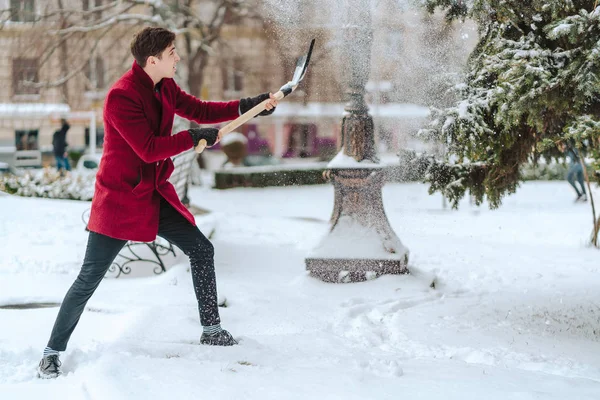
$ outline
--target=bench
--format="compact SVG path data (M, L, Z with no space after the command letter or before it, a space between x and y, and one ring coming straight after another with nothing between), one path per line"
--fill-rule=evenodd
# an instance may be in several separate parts
M174 170L169 180L173 185L179 198L185 206L189 206L189 199L187 195L191 174L193 164L196 159L197 154L193 149L172 157L174 165Z
M131 275L133 271L132 266L137 263L147 267L152 267L153 274L161 274L166 271L166 258L178 256L174 247L170 242L158 237L154 242L141 242L129 241L117 256L108 270L108 274L115 278L125 275ZM196 154L193 149L172 157L174 165L174 170L169 180L173 185L179 198L185 206L189 205L189 200L187 195L193 162L195 162ZM89 219L89 209L83 215L84 222L87 226L87 219ZM137 275L144 275L143 271L139 271Z
M14 153L14 157L13 166L16 167L42 167L42 155L41 151L37 150L19 150Z

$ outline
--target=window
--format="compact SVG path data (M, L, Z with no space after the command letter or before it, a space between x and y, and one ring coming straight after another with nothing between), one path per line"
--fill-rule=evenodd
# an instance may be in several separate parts
M98 127L97 125L96 130L96 147L103 147L104 137L104 128L102 127ZM85 145L88 146L90 145L90 131L89 127L85 127Z
M297 157L303 158L310 157L317 155L319 149L316 148L317 143L317 128L315 124L310 124L292 123L287 125L288 133L287 149L283 156L284 158Z
M223 86L223 90L226 96L234 96L238 94L243 90L244 76L242 69L242 64L241 59L237 58L235 59L231 59L226 61L222 70L223 80L222 78Z
M85 75L88 80L87 85L88 90L94 90L101 89L105 87L105 72L104 59L101 57L92 57L89 61L85 69Z
M18 151L27 150L38 150L38 130L15 130L15 146Z
M97 11L89 12L89 11L102 6L103 0L82 0L82 8L85 13L83 18L90 20L100 20L102 17L102 11Z
M10 9L11 13L10 20L16 22L31 22L35 20L35 5L34 0L10 0Z
M13 61L13 92L15 95L32 94L39 94L39 88L26 83L29 82L38 82L38 58L15 58Z
M399 31L388 31L384 37L383 44L383 53L395 60L402 58L403 50L403 33Z
M225 7L225 13L223 17L223 21L225 25L226 24L232 25L238 23L239 19L239 14L234 11L229 7Z

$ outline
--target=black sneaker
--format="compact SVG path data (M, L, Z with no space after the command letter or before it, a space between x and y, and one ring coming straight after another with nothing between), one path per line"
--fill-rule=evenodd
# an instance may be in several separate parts
M222 346L231 346L239 344L227 330L222 330L218 332L213 334L202 333L200 340L200 343L205 345Z
M61 368L61 364L58 354L53 354L42 358L37 369L38 376L39 378L48 379L56 378L62 374Z

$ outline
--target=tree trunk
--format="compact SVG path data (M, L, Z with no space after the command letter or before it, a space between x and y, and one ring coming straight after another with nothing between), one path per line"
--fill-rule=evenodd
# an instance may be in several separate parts
M189 93L197 98L201 98L205 71L208 64L208 54L199 48L194 55L188 59L188 81ZM198 127L199 125L191 120L190 125L192 127Z
M594 228L592 232L591 238L591 242L596 248L600 247L598 241L598 237L600 230L600 217L596 220Z
M192 40L189 35L185 35L185 39L188 64L188 82L189 93L197 98L201 98L202 87L204 78L204 73L208 64L208 53L200 47L192 51ZM195 158L200 169L206 169L206 163L201 153ZM200 126L195 122L190 120L190 127L193 128Z
M188 63L188 82L190 93L194 96L200 98L204 79L204 73L208 64L208 54L204 51L198 49L196 54Z
M191 36L189 34L185 34L185 45L187 56L187 61L188 73L187 82L190 94L201 99L201 94L204 77L204 73L208 64L209 56L208 52L200 46L194 49Z
M583 158L581 155L582 153L580 148L579 153L580 155L579 160L583 170L584 176L588 190L593 217L593 227L592 234L590 240L591 244L596 247L599 248L598 241L598 237L600 229L600 218L596 218L595 206L587 169Z
M68 67L68 51L67 44L66 40L62 37L60 37L61 42L60 47L60 68L62 76L67 76L69 72ZM58 4L60 11L61 25L61 29L65 29L68 26L66 17L63 11L64 9L63 2L62 0L58 0ZM68 81L64 82L61 88L63 99L65 103L69 104L69 100Z

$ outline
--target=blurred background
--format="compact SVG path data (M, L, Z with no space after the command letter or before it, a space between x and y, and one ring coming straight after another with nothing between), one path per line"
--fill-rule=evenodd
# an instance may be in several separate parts
M132 64L129 45L134 33L145 26L162 26L178 33L176 46L182 59L178 66L176 81L186 91L204 100L230 100L276 90L291 78L297 57L305 53L311 38L316 38L316 45L308 74L296 92L284 100L271 118L258 118L240 128L236 141L244 143L244 157L233 164L258 165L305 161L326 161L334 156L339 146L339 133L344 110L342 78L346 70L335 50L340 48L342 11L337 5L304 0L282 2L259 1L175 0L171 1L49 0L0 0L0 160L5 168L53 166L52 141L54 132L61 128L61 117L69 122L67 137L69 159L75 169L83 154L101 154L103 141L102 107L107 90ZM468 56L477 41L476 26L469 22L447 22L441 14L431 14L414 2L383 0L371 2L373 40L369 78L366 87L366 99L375 123L375 144L384 159L388 154L396 160L399 149L408 147L418 149L426 145L413 138L428 118L430 106L446 107L455 100L447 89L459 82ZM214 169L233 165L218 145L198 160L199 167ZM189 128L189 121L176 121L174 131ZM88 167L94 167L93 158L88 156Z

